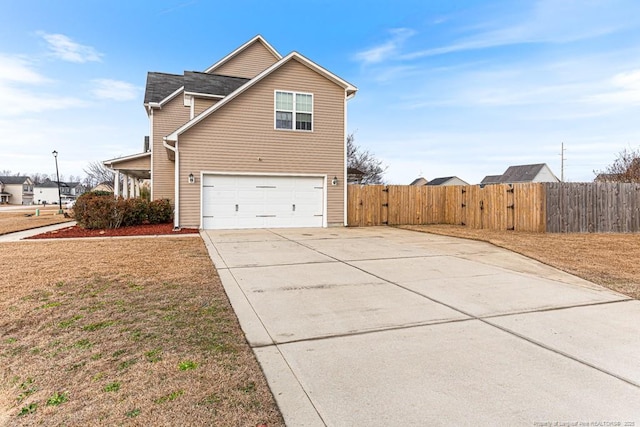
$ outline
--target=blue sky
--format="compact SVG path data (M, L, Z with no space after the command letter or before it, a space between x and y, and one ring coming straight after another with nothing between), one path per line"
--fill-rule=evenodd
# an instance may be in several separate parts
M349 132L355 132L357 144L370 150L388 166L386 181L402 185L421 175L429 179L453 174L475 184L486 175L502 173L509 165L545 162L560 177L560 143L565 142L565 180L577 182L593 180L593 169L604 169L621 149L640 147L640 12L638 0L446 1L335 1L225 2L198 0L118 1L65 1L25 0L18 2L3 1L0 10L0 171L55 174L52 150L58 150L61 175L82 175L87 163L140 152L149 127L142 103L147 70L181 73L185 70L202 70L257 34L261 34L283 55L295 50L360 88L356 97L349 102Z

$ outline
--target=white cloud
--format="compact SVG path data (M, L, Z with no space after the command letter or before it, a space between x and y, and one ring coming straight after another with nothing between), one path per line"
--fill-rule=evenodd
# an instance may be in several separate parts
M96 85L91 91L94 96L100 99L106 99L118 101L126 101L138 98L139 88L127 82L109 79L96 79L91 82Z
M77 43L67 36L60 34L39 33L48 44L50 49L55 57L67 61L76 63L95 62L100 62L103 54L98 52L95 48Z
M391 39L384 43L369 49L359 52L355 54L355 59L364 63L365 64L369 64L378 63L387 60L395 54L404 42L407 39L415 34L413 30L406 28L398 28L390 30L391 35Z
M586 98L587 102L594 103L613 104L619 106L640 105L640 69L619 73L613 76L608 83L609 91L603 92Z
M495 21L489 24L478 26L483 30L447 45L420 50L402 55L400 59L409 60L457 52L528 43L564 43L593 38L623 30L635 24L634 17L640 12L640 8L637 2L620 0L586 2L575 0L564 1L550 0L538 0L532 9L520 17L503 16L503 21ZM504 20L518 19L519 23L503 25Z
M11 82L35 84L45 83L49 80L29 67L30 65L28 61L22 57L5 55L0 53L0 85L3 82Z

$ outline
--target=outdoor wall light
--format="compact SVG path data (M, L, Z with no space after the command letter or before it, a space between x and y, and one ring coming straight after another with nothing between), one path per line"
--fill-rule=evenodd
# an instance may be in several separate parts
M194 173L190 173L188 177L188 182L191 184L195 183L195 178L193 174Z
M333 178L331 183L332 183L333 186L336 186L338 184L338 180L337 176L333 176L335 177Z

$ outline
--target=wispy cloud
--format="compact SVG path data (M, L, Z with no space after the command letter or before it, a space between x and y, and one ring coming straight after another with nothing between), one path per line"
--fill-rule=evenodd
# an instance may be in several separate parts
M39 34L47 43L50 50L54 56L62 60L76 63L95 62L100 62L103 55L94 48L90 46L79 44L67 36L62 34L51 34L40 32Z
M9 116L14 117L26 114L62 109L84 105L84 101L68 96L56 96L39 90L42 85L52 81L33 69L32 64L21 56L9 55L0 53L0 99L11 101L0 103L0 118Z
M504 21L494 21L474 28L475 32L443 46L437 46L403 54L400 59L409 60L463 51L476 50L511 45L535 43L565 43L588 39L621 31L635 24L634 19L640 11L640 4L625 2L621 0L583 2L576 0L561 1L553 0L538 0L529 11L521 14L515 23L504 25Z
M608 85L609 90L591 96L586 98L587 102L594 103L613 104L619 106L629 106L640 105L640 68L635 70L619 73L615 75L609 80Z
M389 31L392 37L387 41L377 46L362 51L355 54L355 59L365 64L372 64L381 62L388 59L397 53L399 49L405 41L407 39L415 34L415 31L407 28L397 28Z
M46 78L32 69L31 70L30 64L26 59L19 56L13 56L0 53L0 86L3 82L5 83L12 82L34 84L38 84L46 82L48 78Z
M109 79L96 79L91 82L96 86L90 91L94 96L100 99L103 99L119 101L128 101L137 98L139 92L139 88L127 82Z

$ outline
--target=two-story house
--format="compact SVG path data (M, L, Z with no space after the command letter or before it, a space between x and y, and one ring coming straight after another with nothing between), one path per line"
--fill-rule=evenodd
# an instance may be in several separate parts
M185 71L182 75L148 72L144 103L150 122L149 151L103 162L116 172L115 182L125 175L124 196L135 195L135 183L150 178L152 199L168 198L174 206L174 227L196 227L205 229L283 227L322 227L346 224L346 133L347 101L355 95L358 88L296 52L282 56L262 36L257 36L201 72Z
M34 202L38 204L48 203L51 204L55 204L59 203L58 190L58 182L47 179L43 182L34 186ZM60 181L60 199L62 203L66 203L76 198L81 193L77 194L79 183L69 183Z
M5 203L17 205L31 205L33 202L33 198L34 184L30 177L26 176L0 176L0 203Z

